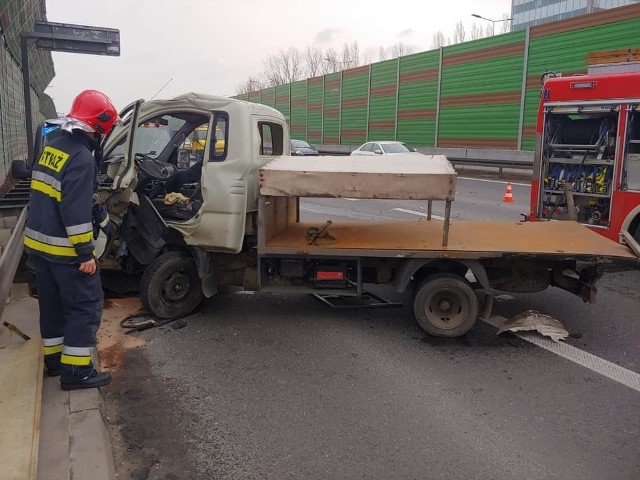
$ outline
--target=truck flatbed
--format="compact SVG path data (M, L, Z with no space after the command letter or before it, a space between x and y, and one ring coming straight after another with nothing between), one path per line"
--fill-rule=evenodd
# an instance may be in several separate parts
M451 222L448 246L442 246L440 236L443 226L442 220L424 220L404 221L357 221L332 223L328 228L328 233L335 239L318 238L315 245L309 245L306 232L308 228L322 226L317 223L292 223L268 240L264 245L263 254L290 254L385 257L444 258L480 258L530 256L556 258L572 257L577 259L599 257L638 264L638 259L628 248L607 239L576 222L557 221L543 222L515 222L456 220Z
M456 173L446 157L407 154L398 156L337 157L320 157L312 158L282 157L264 166L260 173L259 221L262 234L259 239L259 253L263 255L316 255L370 257L477 259L507 257L547 258L557 260L571 258L610 263L638 263L638 258L625 246L611 241L576 222L559 221L521 222L489 221L425 219L404 221L341 221L330 224L327 229L329 236L316 238L311 243L308 233L309 228L321 229L323 224L300 222L299 198L312 197L427 200L429 204L439 200L451 205L455 195ZM448 240L442 241L443 229Z

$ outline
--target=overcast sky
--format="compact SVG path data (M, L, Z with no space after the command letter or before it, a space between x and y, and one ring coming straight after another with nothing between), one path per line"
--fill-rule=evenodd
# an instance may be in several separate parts
M377 60L380 47L389 47L400 41L418 51L430 49L433 43L433 35L440 29L446 37L453 38L455 23L463 20L468 36L473 22L484 27L489 23L471 17L472 12L497 21L510 12L511 0L365 0L186 0L180 1L154 0L82 0L46 0L48 21L115 28L120 30L121 56L113 57L60 53L53 53L56 75L46 92L53 98L58 112L66 114L75 95L82 90L90 88L101 90L110 96L119 109L137 98L149 99L161 89L157 98L167 98L190 91L222 95L235 95L237 86L263 70L263 61L268 55L293 46L303 50L309 45L316 45L325 50L332 47L340 52L345 42L357 41L361 54L367 56L370 63Z

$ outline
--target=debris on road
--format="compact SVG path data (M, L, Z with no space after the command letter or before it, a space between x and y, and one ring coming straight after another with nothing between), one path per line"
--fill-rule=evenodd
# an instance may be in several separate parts
M567 338L569 334L560 321L550 316L542 314L535 310L528 310L503 321L500 325L497 334L498 335L506 331L514 332L523 331L530 331L534 330L543 335L551 338L553 341L558 342Z

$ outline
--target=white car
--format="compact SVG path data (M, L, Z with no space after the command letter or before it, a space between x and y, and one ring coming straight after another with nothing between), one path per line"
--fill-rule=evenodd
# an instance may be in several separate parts
M403 142L395 141L379 141L377 142L368 142L364 144L357 149L351 152L351 155L380 155L404 153L412 153L417 151L416 149Z

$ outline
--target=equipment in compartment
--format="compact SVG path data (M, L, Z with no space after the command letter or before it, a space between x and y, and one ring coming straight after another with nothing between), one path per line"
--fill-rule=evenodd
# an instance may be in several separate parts
M548 111L546 119L544 155L543 160L545 164L543 180L544 189L541 200L542 216L548 219L571 219L567 196L570 191L577 211L573 218L584 224L604 226L608 225L616 148L616 128L618 117L618 110L584 112L581 108L567 113Z
M558 163L550 163L548 173L544 180L544 184L545 190L564 191L566 184L573 184L572 192L580 193L588 193L600 195L610 195L613 169L611 165L573 165Z

